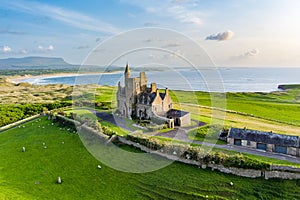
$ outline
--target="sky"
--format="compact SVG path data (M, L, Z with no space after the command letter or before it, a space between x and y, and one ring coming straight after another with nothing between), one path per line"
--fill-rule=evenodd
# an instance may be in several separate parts
M36 56L63 57L68 63L79 64L83 63L93 50L107 40L115 37L122 33L135 29L155 27L171 30L184 35L200 45L217 66L249 67L270 66L288 67L300 66L300 28L299 24L300 14L300 0L294 0L100 0L89 0L85 1L73 0L44 0L36 1L14 0L0 0L0 58ZM173 48L174 52L180 52L180 44L170 38L166 45ZM102 50L102 55L109 54L109 51ZM153 54L148 53L148 57L154 58ZM195 48L189 51L197 51Z

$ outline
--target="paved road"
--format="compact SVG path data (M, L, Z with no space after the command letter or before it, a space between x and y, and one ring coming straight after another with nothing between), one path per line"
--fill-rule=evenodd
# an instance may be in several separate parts
M119 127L129 131L135 131L135 130L131 128L126 125L126 121L122 118L115 115L113 115L109 113L94 111L91 110L95 115L103 120L116 125L119 126Z
M226 145L213 144L211 143L197 141L191 140L188 138L187 133L192 127L188 127L190 128L175 128L175 129L168 132L162 133L146 133L144 134L159 136L168 138L172 138L176 140L184 141L184 142L197 144L209 147L213 147L223 149L235 151L243 153L251 154L271 158L292 162L300 164L300 158L288 155L280 154L272 152L267 152L260 150L252 149L245 147ZM122 128L130 131L134 131L134 130L126 125L126 121L122 118L114 115L102 112L93 111L96 115L96 116L101 118L102 119L118 126ZM200 124L198 125L202 125L204 124Z

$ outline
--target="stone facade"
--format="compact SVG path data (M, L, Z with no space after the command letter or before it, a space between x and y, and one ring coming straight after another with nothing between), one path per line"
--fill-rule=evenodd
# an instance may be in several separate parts
M169 94L168 88L166 88L164 93L160 93L157 87L156 83L151 83L150 87L147 87L147 80L145 72L140 72L140 76L132 78L128 64L127 64L125 69L124 76L124 82L126 86L122 87L120 82L118 83L117 100L117 111L121 116L129 118L136 117L136 118L150 120L155 118L161 120L163 119L171 128L174 127L174 121L179 120L178 126L186 125L190 124L190 114L186 112L182 111L178 111L173 109L173 103L171 98ZM171 111L176 111L182 114L179 119L167 114Z

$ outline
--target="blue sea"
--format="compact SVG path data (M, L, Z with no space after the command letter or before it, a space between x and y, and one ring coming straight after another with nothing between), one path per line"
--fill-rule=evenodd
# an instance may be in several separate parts
M205 69L201 70L183 69L164 71L148 71L146 74L148 80L148 84L155 81L161 89L167 87L170 89L175 90L200 91L248 92L266 92L277 91L278 84L300 84L300 68L220 68L216 70L211 70ZM120 80L123 85L123 78L124 80L123 72L115 72L117 73L78 75L55 77L48 76L50 77L30 78L22 79L21 82L26 82L43 85L48 84L71 84L69 85L94 84L116 86ZM132 72L130 76L134 77L139 75L139 72Z

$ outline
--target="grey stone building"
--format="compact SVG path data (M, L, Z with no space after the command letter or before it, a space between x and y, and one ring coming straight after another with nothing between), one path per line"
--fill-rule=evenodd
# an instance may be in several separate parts
M295 156L299 156L300 154L299 141L299 137L273 133L271 132L263 132L254 130L234 128L230 128L227 138L227 144L247 147L272 152L291 155Z
M173 109L173 103L171 98L169 94L168 88L166 88L164 93L160 93L157 87L156 83L151 83L150 87L147 87L147 80L145 72L140 72L140 77L131 77L130 69L127 63L124 74L124 82L126 86L122 87L120 82L118 83L117 100L117 111L120 115L128 118L135 117L142 119L146 119L159 121L163 121L169 125L172 129L175 125L179 126L190 125L190 113L182 111Z

